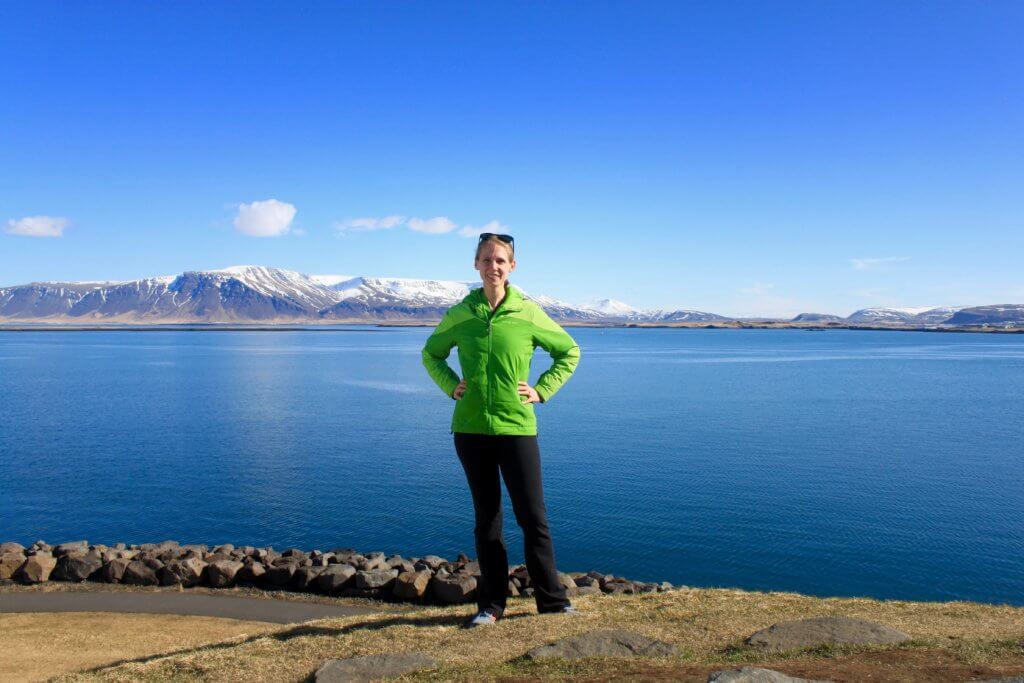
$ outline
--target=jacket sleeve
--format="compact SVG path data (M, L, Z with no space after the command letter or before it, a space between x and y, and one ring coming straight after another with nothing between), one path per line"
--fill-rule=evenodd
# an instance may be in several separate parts
M547 315L541 308L537 307L534 317L533 342L534 348L539 346L549 353L553 360L551 367L540 375L534 387L543 403L545 402L559 390L576 369L580 355L580 349L575 340L560 326Z
M439 324L428 338L422 351L422 361L429 374L434 381L450 398L455 398L451 395L460 381L459 377L448 364L446 360L449 356L451 350L456 344L453 332L454 328L454 317L449 309Z

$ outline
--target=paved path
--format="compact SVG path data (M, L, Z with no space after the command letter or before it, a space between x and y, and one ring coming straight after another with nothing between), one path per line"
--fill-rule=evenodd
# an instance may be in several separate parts
M166 592L153 593L141 592L50 592L0 593L0 613L98 612L173 614L216 617L287 624L331 617L381 613L382 610L365 607L343 606L281 600Z

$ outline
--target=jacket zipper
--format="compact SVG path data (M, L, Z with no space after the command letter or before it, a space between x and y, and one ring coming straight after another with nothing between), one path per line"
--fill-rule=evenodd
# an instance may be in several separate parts
M492 433L494 430L492 421L493 417L493 407L491 403L491 389L492 379L490 375L490 368L492 345L492 323L494 311L493 311L488 315L487 324L487 366L486 370L487 376L487 391L486 395L487 407L487 411L488 431Z

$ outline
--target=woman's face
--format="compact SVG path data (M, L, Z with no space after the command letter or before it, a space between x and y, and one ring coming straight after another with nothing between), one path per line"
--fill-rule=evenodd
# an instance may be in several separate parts
M497 285L504 283L508 276L515 268L515 258L510 258L509 249L503 245L492 241L484 244L480 251L479 257L474 261L474 267L479 271L482 282L486 284Z

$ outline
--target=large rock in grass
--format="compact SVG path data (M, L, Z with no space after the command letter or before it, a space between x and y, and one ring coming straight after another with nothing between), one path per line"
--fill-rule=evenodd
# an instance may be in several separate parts
M910 636L886 625L865 620L842 616L829 616L782 622L756 632L746 639L747 644L770 650L784 650L814 647L824 644L888 644L904 642L910 640Z
M435 668L438 664L426 654L415 652L379 654L338 660L327 660L315 673L314 680L318 683L364 683L403 675L415 671Z
M475 597L477 582L474 577L467 575L450 575L445 577L434 576L430 581L430 590L433 596L440 602L450 604L458 604L467 602Z
M24 564L26 557L21 553L10 552L0 555L0 580L9 580L15 575L20 567Z
M70 553L59 558L55 569L52 575L53 579L77 582L85 581L102 568L103 562L100 556L95 553Z
M41 583L47 581L55 568L57 560L48 553L39 553L25 559L24 563L20 566L15 577L19 580L25 583Z
M354 585L354 578L357 572L354 566L346 564L331 564L322 572L317 577L317 584L320 591L324 593L331 594L337 593L346 588Z
M709 676L706 683L827 683L829 682L792 677L773 670L753 667L742 667L742 668L714 671Z
M432 575L429 570L423 570L421 571L406 571L399 574L392 588L392 594L401 599L416 600L421 599L425 594L429 586Z
M207 565L206 569L207 583L212 587L227 587L234 584L236 576L243 567L243 563L235 560L219 560Z
M570 637L532 649L527 653L526 658L535 660L556 658L570 660L596 656L629 657L653 657L678 655L678 650L674 645L618 629L605 629Z

